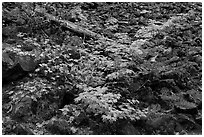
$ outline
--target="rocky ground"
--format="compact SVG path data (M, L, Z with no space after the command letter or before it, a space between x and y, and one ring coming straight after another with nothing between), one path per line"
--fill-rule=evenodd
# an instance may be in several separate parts
M109 135L177 135L202 134L202 63L202 3L175 3L146 3L127 2L107 3L103 2L99 3L10 3L3 2L2 7L2 75L3 82L2 93L2 133L6 135Z

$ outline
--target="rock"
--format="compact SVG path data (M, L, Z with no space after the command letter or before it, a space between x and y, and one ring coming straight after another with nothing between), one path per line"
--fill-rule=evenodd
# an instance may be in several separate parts
M26 71L30 72L28 71L34 71L37 65L37 63L34 58L35 57L27 56L19 56L17 60L18 60L18 62L23 70Z
M27 75L27 72L23 71L23 70L18 63L17 65L16 65L11 68L7 67L9 66L7 65L3 62L2 65L3 63L2 68L2 80L3 84L5 84L19 79L25 77L23 76Z
M71 127L67 121L63 119L53 118L50 120L49 119L49 123L44 127L53 134L64 135L68 135L72 133L70 129Z
M29 72L30 72L34 71L38 63L36 60L36 58L40 53L40 52L33 48L33 50L29 51L23 51L23 45L21 48L21 45L13 45L5 43L3 43L2 46L2 73L3 83L14 81L24 76Z
M26 120L26 118L28 118L32 113L32 109L31 111L33 101L32 100L30 97L23 97L19 102L15 104L13 108L12 115L13 117L18 119L21 120Z
M182 99L177 102L175 102L174 107L177 113L182 113L196 115L198 112L197 104L196 104L192 102L187 101L183 99Z

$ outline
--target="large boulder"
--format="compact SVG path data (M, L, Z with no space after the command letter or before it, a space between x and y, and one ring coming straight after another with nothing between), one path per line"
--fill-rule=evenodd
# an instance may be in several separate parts
M38 63L38 61L36 58L40 55L40 51L36 48L34 47L28 51L25 50L24 46L20 45L13 45L5 43L3 43L2 46L2 77L3 83L14 81L24 76L29 72L30 72L34 71Z

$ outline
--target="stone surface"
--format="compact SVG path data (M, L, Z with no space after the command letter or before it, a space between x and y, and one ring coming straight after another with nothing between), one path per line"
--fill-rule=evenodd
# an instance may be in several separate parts
M2 75L3 83L14 81L24 76L29 72L30 72L34 71L37 65L38 64L36 60L35 53L39 54L40 53L36 51L38 50L33 48L31 51L23 51L23 45L21 48L21 45L13 45L5 43L3 43L2 46Z

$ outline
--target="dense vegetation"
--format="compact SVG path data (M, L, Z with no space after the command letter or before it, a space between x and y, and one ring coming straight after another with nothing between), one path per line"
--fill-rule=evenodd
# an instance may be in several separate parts
M139 135L178 134L201 134L202 126L202 87L201 83L202 71L202 3L58 3L11 3L3 2L2 7L2 47L3 83L2 92L3 104L2 108L3 126L3 134L30 134L41 135L60 134L91 135L95 134L116 135L129 135L134 134Z

